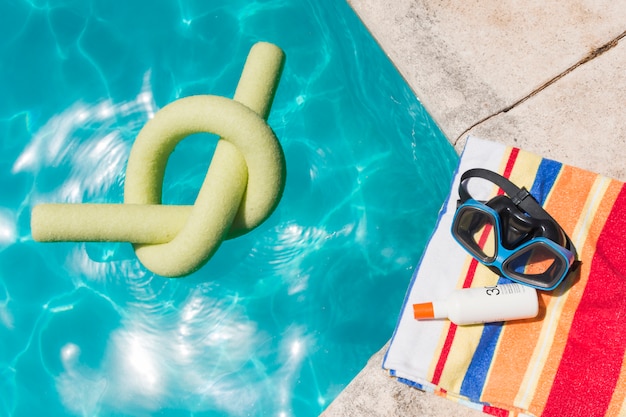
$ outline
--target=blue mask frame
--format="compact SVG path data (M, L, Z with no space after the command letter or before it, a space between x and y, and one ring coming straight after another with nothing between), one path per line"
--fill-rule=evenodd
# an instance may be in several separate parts
M459 187L460 201L452 223L452 236L469 254L496 273L514 281L542 290L551 290L557 287L578 263L576 250L570 239L558 224L539 204L525 188L520 188L505 178L491 171L483 169L472 169L462 175ZM498 185L508 195L499 195L485 203L473 199L467 189L467 182L474 177L484 178ZM488 249L478 240L490 237L492 241Z

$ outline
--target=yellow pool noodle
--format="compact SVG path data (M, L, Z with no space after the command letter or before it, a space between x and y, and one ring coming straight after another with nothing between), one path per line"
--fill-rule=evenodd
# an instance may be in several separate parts
M147 268L160 275L172 277L184 276L198 269L211 257L223 239L239 235L256 227L272 213L281 197L285 182L285 164L283 152L273 132L266 122L283 66L284 52L274 45L263 42L254 45L248 56L233 100L215 96L195 96L179 99L162 108L141 130L131 150L127 167L123 204L41 204L34 208L31 217L32 237L38 241L127 241L133 243L138 257ZM176 144L189 135L197 132L210 132L220 135L209 169L193 206L161 205L162 182L167 161Z

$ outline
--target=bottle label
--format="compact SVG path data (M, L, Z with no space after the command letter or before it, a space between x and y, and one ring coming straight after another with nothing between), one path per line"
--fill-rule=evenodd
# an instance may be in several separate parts
M523 293L525 288L519 284L506 284L508 285L493 286L489 287L485 287L486 295L491 296L495 296L503 294L504 295L509 295Z

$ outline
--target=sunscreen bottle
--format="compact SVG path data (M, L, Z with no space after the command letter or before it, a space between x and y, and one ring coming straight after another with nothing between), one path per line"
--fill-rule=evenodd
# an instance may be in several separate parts
M536 317L538 313L538 298L536 290L528 286L515 283L511 284L504 284L488 287L462 289L453 291L445 300L414 304L414 318L418 320L447 318L457 325L465 325L523 319Z

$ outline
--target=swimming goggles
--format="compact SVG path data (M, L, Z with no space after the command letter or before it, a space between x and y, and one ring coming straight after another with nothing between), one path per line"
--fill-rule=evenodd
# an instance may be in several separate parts
M524 188L520 188L507 179L496 173L485 169L470 169L463 174L460 181L458 207L453 220L452 234L456 241L473 257L496 273L517 282L542 290L553 290L568 274L576 263L576 250L570 239L558 224ZM499 195L486 202L474 200L467 189L469 180L476 177L485 179L499 186L506 195Z

